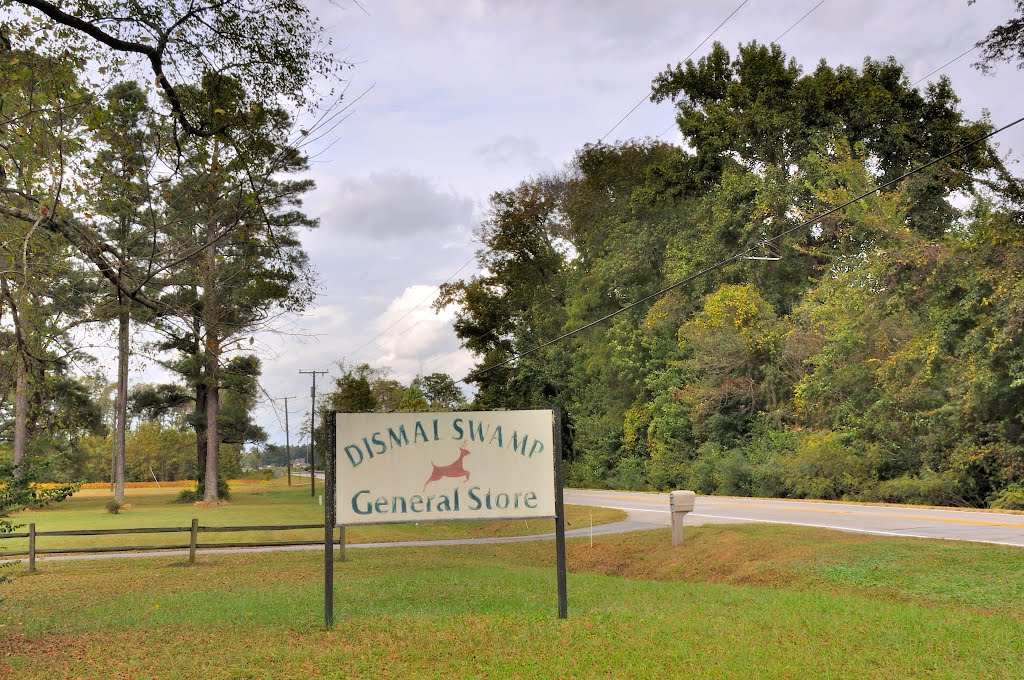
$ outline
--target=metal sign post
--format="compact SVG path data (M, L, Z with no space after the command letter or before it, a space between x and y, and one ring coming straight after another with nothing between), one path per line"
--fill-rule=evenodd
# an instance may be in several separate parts
M335 476L337 441L336 428L336 412L332 411L330 417L330 440L327 453L325 457L325 518L324 522L325 530L325 598L324 605L325 627L329 629L333 628L334 616L333 610L334 598L333 590L334 544L334 531L336 519L335 488Z
M567 580L563 491L561 417L561 411L558 407L553 412L553 458L554 462L556 525L556 560L558 603L558 618L567 619Z

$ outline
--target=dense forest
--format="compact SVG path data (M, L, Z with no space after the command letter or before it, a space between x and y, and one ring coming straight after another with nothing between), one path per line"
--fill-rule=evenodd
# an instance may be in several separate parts
M900 63L867 59L859 69L822 63L806 71L775 46L753 42L731 52L719 43L702 59L668 68L653 81L652 100L674 102L685 148L653 140L584 146L564 173L531 178L491 197L489 217L479 229L481 274L445 285L437 305L457 307L456 332L478 359L475 406L504 408L555 405L565 409L568 484L633 489L691 488L703 493L1007 507L1024 504L1024 260L1021 186L990 143L969 144L994 130L989 120L967 120L948 79L914 89ZM883 189L839 211L816 217L879 185ZM616 315L577 334L561 336L611 314ZM644 304L630 304L670 287ZM903 174L938 158L921 172Z

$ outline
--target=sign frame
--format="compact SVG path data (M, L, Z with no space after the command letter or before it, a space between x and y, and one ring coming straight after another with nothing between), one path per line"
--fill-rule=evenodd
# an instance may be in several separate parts
M340 546L342 561L345 553L345 525L338 525L336 516L337 450L337 414L348 412L331 411L329 416L330 428L329 449L325 457L324 574L324 606L325 628L332 629L334 621L334 530L336 526L340 527ZM558 619L567 619L567 590L563 480L562 463L562 418L561 409L554 407L546 409L530 409L550 412L552 431L552 446L556 563L556 574L558 597ZM424 522L455 521L486 521L491 518L425 518L418 520ZM379 521L371 524L404 523L409 519ZM528 519L549 518L553 515L530 515ZM452 413L479 414L481 411L457 411ZM517 519L513 516L506 519Z

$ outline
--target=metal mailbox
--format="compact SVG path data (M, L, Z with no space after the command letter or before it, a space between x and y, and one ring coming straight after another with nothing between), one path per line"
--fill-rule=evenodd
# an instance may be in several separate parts
M672 532L672 541L673 545L681 545L684 541L684 519L686 514L694 510L696 496L695 492L688 490L672 491L669 496L670 506L670 513Z
M680 491L674 491L670 493L670 510L674 513L684 513L694 511L696 493L688 490L682 490Z

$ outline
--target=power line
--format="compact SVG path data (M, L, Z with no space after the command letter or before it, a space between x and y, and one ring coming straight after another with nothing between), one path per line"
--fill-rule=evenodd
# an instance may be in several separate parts
M353 356L399 324L402 320L421 307L430 299L436 297L432 293L417 305L399 317L398 320L376 335L346 354L344 355L347 357ZM729 21L750 0L742 0L722 21L718 26L683 58L684 61L694 55L697 50L706 45ZM650 94L646 94L632 106L634 107L597 140L599 144L601 142L637 110L643 102L649 98ZM453 280L459 272L466 268L475 257L469 259L448 278L443 282L446 284ZM430 364L458 350L453 351L434 358L427 364ZM408 371L400 375L404 376L408 375L414 371ZM412 328L402 332L399 336L408 333ZM659 137L665 134L664 132L659 135ZM797 22L799 24L803 17ZM811 11L817 8L816 5ZM820 5L824 0L818 3ZM807 16L808 12L803 16Z
M743 0L711 33L707 35L701 43L694 48L683 60L684 62L689 59L715 35L749 0ZM650 98L650 94L645 94L623 117L598 140L599 144L613 132L634 112L646 101Z
M344 355L346 357L355 355L375 340L386 333L412 313L424 305L429 300L436 298L437 294L432 292L419 303L409 310L393 323L356 349ZM475 259L475 255L472 256L442 283L442 286L450 281Z
M819 2L815 5L792 24L781 34L772 42L777 43L784 37L801 23L812 13L820 7L827 0L819 0ZM656 137L656 139L660 139L677 125L674 121L660 133ZM733 12L738 11L739 8ZM705 39L705 43L708 41ZM693 53L691 51L691 56Z
M910 87L915 87L920 83L926 80L935 74L943 70L960 59L978 49L979 45L974 45L969 49L961 53L961 54L942 65L916 81Z
M420 321L416 321L404 330L389 338L385 338L382 342L372 345L369 350L376 350L385 351L388 342L397 340L421 324L422 320ZM366 350L361 350L345 356L344 359L348 360L348 363L353 364L356 358Z
M818 3L803 15L772 42L777 43L798 25L802 22L812 13L826 1L824 0L820 0Z
M471 372L457 382L466 383L469 379L474 378L523 358L584 331L670 291L753 253L762 248L791 234L814 224L824 218L930 167L966 149L981 143L1006 130L1024 121L1023 116L976 139L956 147L944 154L872 189L779 233L772 237L758 241L757 243L655 292L650 294L600 318L559 336L551 340L496 364Z

